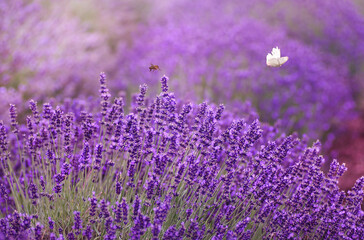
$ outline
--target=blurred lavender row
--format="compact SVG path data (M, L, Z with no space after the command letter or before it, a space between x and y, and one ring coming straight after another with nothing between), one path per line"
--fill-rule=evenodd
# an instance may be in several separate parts
M139 33L131 44L120 50L120 66L128 65L127 69L120 67L116 76L121 78L152 82L153 75L139 70L151 62L160 64L161 68L175 80L171 83L174 90L180 94L193 98L227 102L235 100L243 101L248 100L259 112L262 120L273 122L280 118L286 130L293 130L307 133L313 138L322 137L337 124L352 117L359 88L356 78L363 59L364 45L363 18L355 12L355 8L348 2L333 4L322 1L305 1L301 3L289 1L260 1L252 3L210 1L206 3L182 3L170 11L175 14L167 14L163 20L159 19L141 27ZM278 44L284 54L291 58L283 68L273 69L264 67L265 54ZM115 86L127 86L121 81L115 81ZM126 64L131 60L132 64Z
M102 69L106 70L113 66L115 57L113 53L119 41L126 38L136 22L134 11L129 11L129 6L113 1L106 0L99 6L97 1L90 0L84 1L54 1L34 0L30 1L22 0L0 1L0 52L1 56L0 63L0 109L1 113L5 112L11 102L22 105L22 101L33 98L43 102L50 98L60 96L60 98L90 95L97 89L97 82L93 77ZM1 114L2 118L6 120L5 115Z

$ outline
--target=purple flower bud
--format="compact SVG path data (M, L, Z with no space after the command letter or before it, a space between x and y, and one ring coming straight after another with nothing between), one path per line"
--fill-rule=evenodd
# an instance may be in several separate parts
M137 194L136 197L134 201L133 208L133 219L134 219L136 218L138 214L140 209L139 210L140 204L140 200Z
M129 208L127 203L126 202L124 198L122 200L122 207L123 217L124 225L128 224L128 212Z
M115 190L117 195L120 195L121 193L122 188L121 184L122 183L118 181L117 183L116 181L116 185Z
M145 84L141 85L140 86L140 94L138 96L136 102L137 100L137 105L140 107L144 105L144 100L147 90L147 85Z
M216 121L217 120L220 120L223 112L225 108L226 107L222 104L220 104L215 116Z
M52 107L50 103L44 103L43 106L43 118L46 119L50 120L52 116Z
M27 127L29 131L30 135L34 134L34 129L32 123L31 117L29 116L26 117Z
M36 199L38 199L39 198L37 186L32 182L33 183L30 183L28 192L29 196L30 199L34 200L33 203L34 204L36 204Z
M130 232L130 239L135 240L140 239L140 238L147 230L150 226L150 221L149 217L143 215L139 213L135 220L135 223Z
M93 192L93 197L88 199L90 203L91 207L90 205L90 216L92 217L96 215L97 205L98 201L95 197L95 192Z
M16 121L17 115L17 110L15 106L16 105L10 104L10 108L9 110L11 122L11 125L13 129L13 133L17 134L18 132L18 122Z
M122 221L122 204L121 204L117 202L114 204L116 205L115 216L115 222L117 223L121 223Z
M7 152L8 148L8 141L7 132L5 127L2 121L0 121L0 148L3 153ZM5 165L4 167L6 168Z
M68 240L76 240L76 239L73 232L69 232L67 236L68 238Z
M39 179L41 187L42 187L42 191L45 191L45 187L46 183L43 176L40 176L40 179Z
M113 219L110 217L108 217L105 221L105 229L107 232L110 228L113 222Z
M339 166L337 173L337 178L341 177L345 172L346 172L347 168L345 165L345 163L343 163L343 164Z
M83 236L86 237L87 240L91 240L92 238L93 231L90 225L87 225L86 229L83 231Z
M50 235L50 240L57 240L57 239L56 235L52 232Z
M49 228L52 232L54 228L54 221L50 218L52 217L48 217L48 220Z
M75 211L74 214L74 223L73 230L74 230L76 235L77 235L81 234L82 224L82 220L80 214L80 212L79 211Z
M184 222L182 222L181 225L180 229L178 231L177 235L179 239L183 239L185 235L186 228L185 227Z
M58 184L62 183L65 179L65 176L62 174L56 174L54 177L55 183Z
M147 198L151 200L154 195L154 190L156 186L158 183L157 178L155 174L151 174L151 177L148 178L147 186L145 187L146 189Z
M89 143L86 141L84 141L84 146L81 157L80 161L81 163L81 168L87 167L90 163L90 150Z
M6 187L5 188L4 184L1 184L0 187L0 199L8 199L9 197Z
M108 227L107 232L104 239L107 240L114 240L116 237L116 231L117 227L113 224L111 224L109 228Z
M35 123L38 124L40 120L39 112L38 111L37 106L37 102L32 99L29 102L29 107L31 110L33 114L34 120L35 118Z
M193 212L193 209L190 208L186 210L186 219L189 219Z
M22 227L24 230L30 229L31 225L31 217L27 215L25 215L23 220Z
M84 137L85 142L88 142L92 137L95 131L95 125L92 114L89 114L85 112L83 112L82 123L82 130Z
M108 101L110 97L111 96L107 87L106 86L106 76L104 72L100 73L100 90L99 90L101 95L100 98L101 98L101 102L100 102L102 109L102 116L106 117L108 106L109 106L109 102Z
M64 176L64 177L69 175L70 169L70 164L68 163L63 163L61 171L61 175Z
M95 160L93 168L96 170L99 170L101 165L102 157L103 148L102 144L97 144L95 148L95 152L96 152L95 156Z
M42 233L43 225L42 225L38 222L36 225L36 226L34 230L35 238L38 239L42 239Z
M164 75L161 79L161 84L162 92L166 93L167 91L168 93L168 87L167 83L169 80L169 78L168 77Z
M57 133L58 134L60 134L62 130L61 128L63 123L63 112L59 106L57 106L55 110L51 120L52 120L51 122L53 126L54 126Z
M101 213L100 211L101 216L105 219L109 217L110 215L108 208L109 203L104 200L106 199L102 199L100 203L100 207Z
M69 113L65 115L65 120L64 137L64 142L65 150L68 155L71 154L72 150L71 145L71 127L73 120L74 117L73 114Z
M339 161L338 163L337 159L334 159L330 165L329 174L328 172L328 177L332 178L336 175L339 165Z
M175 225L173 225L169 227L166 231L163 236L163 240L177 239L177 230Z
M64 186L60 184L56 184L56 185L53 189L56 194L57 194L61 193L62 189L62 186Z

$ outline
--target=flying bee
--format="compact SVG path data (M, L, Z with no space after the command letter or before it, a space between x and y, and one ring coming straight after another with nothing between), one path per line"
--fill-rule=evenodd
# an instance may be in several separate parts
M157 65L150 64L152 65L149 67L150 72L151 71L161 70L159 66Z

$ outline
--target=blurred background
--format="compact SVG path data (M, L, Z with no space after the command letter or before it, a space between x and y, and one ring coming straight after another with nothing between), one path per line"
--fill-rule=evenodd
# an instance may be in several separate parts
M130 99L141 83L147 83L152 94L157 93L161 76L166 75L170 77L170 87L177 97L199 102L206 100L213 103L225 103L227 110L253 108L258 112L261 121L275 124L288 134L296 132L312 141L319 139L323 144L328 164L334 158L346 163L349 170L340 181L340 186L344 189L351 187L356 179L364 174L364 76L364 2L360 0L327 1L323 0L263 0L251 1L231 0L227 1L147 0L77 0L73 1L17 0L0 0L0 120L9 121L8 112L9 103L16 104L21 115L27 112L29 98L42 103L46 101L63 102L69 98L87 99L98 95L98 74L102 71L107 72L109 89L116 95L121 93ZM265 65L265 57L276 45L280 48L283 56L289 56L289 61L280 68L270 68ZM160 65L161 71L150 72L148 68L152 64Z

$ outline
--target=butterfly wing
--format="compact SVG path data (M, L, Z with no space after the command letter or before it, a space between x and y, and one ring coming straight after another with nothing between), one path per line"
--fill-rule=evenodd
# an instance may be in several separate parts
M272 49L272 53L273 57L278 58L280 58L281 55L280 50L277 46L276 48L274 48Z
M282 57L278 59L279 65L280 66L287 62L289 58L286 56L284 57Z
M268 61L273 58L274 58L272 54L270 53L268 53L266 57L266 61Z
M266 62L267 66L272 67L279 67L280 65L280 63L277 58L272 58L268 59L268 57Z

